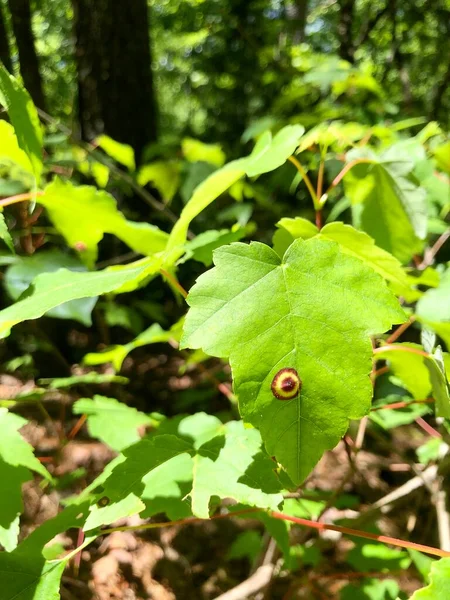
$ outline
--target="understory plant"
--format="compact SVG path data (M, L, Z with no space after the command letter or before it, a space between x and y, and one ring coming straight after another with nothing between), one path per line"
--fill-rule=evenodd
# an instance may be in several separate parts
M397 539L347 523L327 523L319 518L342 494L342 489L328 499L304 499L307 479L321 458L344 438L350 456L357 457L368 422L386 431L400 425L419 423L432 437L418 452L421 463L434 469L433 486L445 476L450 408L448 376L450 337L450 269L435 259L448 238L450 142L435 122L420 128L414 136L406 133L417 124L408 122L371 127L350 122L327 122L307 132L301 124L287 124L275 133L255 128L256 141L249 155L226 163L220 147L188 139L183 142L183 159L158 160L137 168L131 148L103 136L92 146L67 140L61 150L50 151L35 107L20 83L0 67L0 100L10 119L0 121L1 207L20 206L24 226L14 240L7 226L10 208L0 215L0 234L9 250L3 254L5 290L12 302L0 312L0 335L7 339L19 324L48 316L90 324L96 303L112 322L130 321L130 314L119 310L121 297L167 284L185 313L177 322L141 327L142 317L130 325L133 340L84 355L85 372L63 379L51 379L29 393L3 402L0 411L1 514L0 519L0 582L4 600L50 600L59 598L60 580L66 565L97 539L119 530L157 528L204 519L251 518L259 520L279 546L285 570L294 569L300 548L289 543L293 524L349 535L370 550L386 543L379 556L407 567L413 560L427 585L411 597L415 600L450 598L450 552L445 531L440 531L441 548ZM44 466L19 431L27 421L17 413L25 403L34 403L44 412L49 391L82 384L90 392L71 405L79 428L86 424L90 435L108 445L118 455L81 493L65 498L61 512L18 543L23 483L35 476L46 491L58 485L58 478ZM231 367L232 390L224 380L212 381L227 396L237 418L224 418L203 412L172 417L139 411L113 398L91 393L92 387L106 381L127 382L119 373L128 353L143 345L169 343L195 365L214 357ZM259 241L248 241L257 229L248 212L249 200L259 201L262 180L273 175L282 178L294 196L300 188L311 196L310 218L277 215L272 240L266 231ZM167 227L127 219L105 186L116 177L166 219ZM194 219L226 194L232 199L235 221L230 228L208 229L194 236L190 230ZM183 169L199 162L208 163L210 174L193 187L178 219L171 210L171 201L180 188ZM98 247L107 233L132 251L132 261L102 266ZM367 578L367 598L395 598L402 593L396 583ZM54 536L74 528L79 531L77 547L54 554ZM388 370L395 380L395 392L373 398L377 378ZM188 261L204 269L188 292L179 276ZM143 520L139 526L113 526L119 520L138 514ZM33 219L44 211L51 225L38 230ZM35 254L20 257L15 254L19 242ZM417 341L398 341L406 331L416 331ZM76 184L81 175L95 180L97 186ZM151 183L160 200L144 187ZM70 169L60 168L64 158L70 161ZM110 372L92 368L112 364ZM424 555L442 558L431 564Z

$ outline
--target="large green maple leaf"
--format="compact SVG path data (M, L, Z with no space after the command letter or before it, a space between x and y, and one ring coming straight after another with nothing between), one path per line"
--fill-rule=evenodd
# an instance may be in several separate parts
M405 321L405 314L381 277L360 260L341 251L339 244L325 239L295 240L282 259L269 246L256 242L248 245L237 243L217 249L214 255L215 268L200 277L188 296L189 309L181 342L181 347L202 348L207 354L230 359L233 374L235 391L239 397L240 410L244 420L259 428L268 453L282 464L294 482L299 483L306 477L326 449L332 448L346 431L349 419L358 419L368 412L372 394L370 379L372 348L369 336L387 331L392 324ZM281 368L295 368L303 382L300 394L290 401L280 401L271 393L271 381Z

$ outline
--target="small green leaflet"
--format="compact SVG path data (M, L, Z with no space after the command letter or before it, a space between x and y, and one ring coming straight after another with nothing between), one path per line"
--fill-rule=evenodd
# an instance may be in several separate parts
M27 155L20 147L13 126L6 121L0 120L0 138L1 142L0 151L0 164L15 165L19 167L21 171L21 175L24 179L32 187L34 180L34 174L33 167ZM12 193L8 193L8 189L2 188L2 195L14 195L14 190ZM22 187L19 183L19 187L22 191ZM5 185L5 179L2 184Z
M97 257L97 245L106 233L114 234L135 251L147 255L151 255L164 249L168 239L168 235L154 226L147 223L139 223L126 220L124 216L118 209L115 199L105 191L99 191L91 186L75 186L69 182L55 178L45 189L45 194L36 200L46 208L52 221L57 229L62 233L69 246L79 251L82 258L89 266L93 266Z
M111 447L113 450L120 451L141 439L138 433L138 428L152 423L152 419L145 414L115 399L97 395L95 395L93 399L83 398L75 402L73 409L74 414L83 414L87 415L87 423L90 435L95 438L99 439Z
M259 428L268 453L281 463L295 483L302 482L325 451L335 446L348 427L348 420L360 418L369 411L372 392L369 378L372 350L369 335L388 331L393 324L404 322L405 314L379 275L358 259L344 253L337 243L321 239L295 240L282 259L271 249L258 241L248 245L237 243L216 250L214 256L215 268L199 277L188 297L189 310L180 347L202 348L207 354L224 358L229 357L241 411L244 420ZM303 383L300 396L290 401L279 401L271 394L271 382L276 373L285 366L296 369Z
M431 566L430 577L430 584L424 588L416 591L409 600L448 600L450 597L450 558L443 558L438 561L433 562Z
M37 111L28 93L15 77L9 74L0 61L0 103L6 108L11 122L15 130L19 146L24 151L28 157L32 166L34 176L37 184L39 184L42 168L42 131Z
M133 281L141 275L145 267L133 266L135 267L116 271L103 271L82 273L61 269L53 273L45 273L36 277L31 285L17 302L0 312L0 337L6 337L13 326L22 321L39 318L50 310L61 304L80 298L87 298L110 292L119 288L128 282Z
M89 353L84 356L83 363L91 366L103 364L111 362L116 371L120 371L124 360L130 352L139 347L156 343L168 342L170 340L179 341L181 335L180 326L177 322L169 331L163 330L159 324L155 323L141 333L133 340L127 344L123 345L112 346L107 348L101 352L95 353Z

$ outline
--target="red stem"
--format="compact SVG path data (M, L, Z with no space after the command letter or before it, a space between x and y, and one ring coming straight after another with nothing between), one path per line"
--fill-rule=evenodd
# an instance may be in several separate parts
M375 534L349 528L295 517L277 512L271 512L270 515L274 518L295 523L304 526L319 530L320 531L329 530L352 536L353 536L393 545L404 548L414 549L432 555L442 557L450 557L450 552L436 548L387 536Z
M429 424L421 417L417 417L415 420L418 425L428 434L433 437L438 438L442 438L441 434Z
M72 440L77 434L84 424L87 418L87 414L83 414L78 420L74 427L72 429L69 433L67 437L68 440Z
M386 409L398 409L407 407L413 404L418 404L433 403L435 399L431 398L420 400L414 400L407 402L406 401L394 403L381 405L381 406L372 407L370 411L376 411Z
M386 339L386 344L390 344L397 340L410 326L410 325L414 322L415 318L413 314L406 322L401 325Z
M374 354L383 352L388 351L398 351L407 352L415 354L426 357L429 357L429 353L424 351L399 345L398 346L394 345L387 344L374 349L373 352Z
M336 187L350 170L355 166L359 164L368 163L373 163L373 160L369 159L356 159L346 164L340 172L335 178L332 182L327 190L326 189L325 195L329 195L330 191Z
M0 207L3 207L17 203L25 201L32 200L37 197L44 195L44 191L38 191L34 192L30 192L9 197L0 200Z
M181 285L176 278L172 276L169 272L164 269L160 269L160 273L169 280L176 289L180 292L182 296L186 299L188 295L188 293Z

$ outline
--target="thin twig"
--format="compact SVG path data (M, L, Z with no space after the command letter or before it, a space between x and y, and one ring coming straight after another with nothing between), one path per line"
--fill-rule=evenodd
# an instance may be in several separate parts
M306 171L296 157L290 156L288 160L295 166L302 177L309 191L314 204L314 208L317 209L318 207L318 199L316 193L309 177Z
M410 326L414 321L416 316L412 315L407 321L399 326L386 340L386 344L391 344L397 340Z
M253 575L252 575L246 580L230 590L215 598L215 600L246 600L257 592L266 587L271 580L276 566L272 564L267 564L258 568Z
M393 345L387 344L374 349L373 352L375 354L388 351L397 351L406 352L426 357L429 357L429 353L418 349L400 345Z
M21 194L8 197L0 200L0 208L2 208L14 204L26 201L30 201L37 197L44 195L44 191L36 191L34 192L29 192Z
M182 296L186 299L188 295L188 293L182 286L174 276L164 269L160 269L160 273L180 292Z
M435 243L425 254L423 261L416 267L420 270L424 270L434 262L434 258L446 242L450 237L450 228L443 233L441 235Z
M440 548L443 550L450 551L450 516L447 507L447 495L445 490L442 485L442 481L439 476L434 482L435 488L432 496L435 507L437 519L440 544Z

